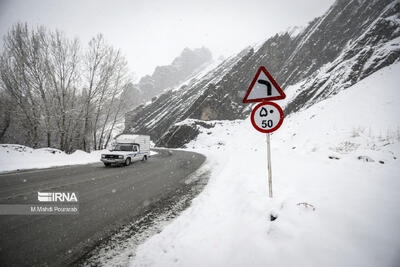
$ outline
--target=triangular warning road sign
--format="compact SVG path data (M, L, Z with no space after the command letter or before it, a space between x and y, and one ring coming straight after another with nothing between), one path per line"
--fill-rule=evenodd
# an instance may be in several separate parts
M269 73L263 65L258 70L243 100L243 103L262 102L273 100L277 100L284 99L286 96L280 87L277 83Z

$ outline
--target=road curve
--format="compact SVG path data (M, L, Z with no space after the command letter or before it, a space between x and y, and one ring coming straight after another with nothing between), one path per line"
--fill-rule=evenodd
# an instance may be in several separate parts
M185 178L199 168L205 160L204 156L197 153L178 151L158 150L158 154L151 157L147 162L137 162L130 166L105 168L102 163L27 171L12 173L0 174L0 204L6 204L37 203L37 191L72 192L77 192L79 197L79 215L0 215L0 266L54 266L67 265L72 263L81 257L103 239L107 237L120 227L138 217L146 207L172 193L184 182Z

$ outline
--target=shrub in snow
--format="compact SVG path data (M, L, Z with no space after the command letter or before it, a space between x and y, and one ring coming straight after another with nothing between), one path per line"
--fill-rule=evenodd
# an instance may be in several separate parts
M358 156L358 160L361 160L365 162L374 162L376 161L371 158L372 157L366 156Z
M310 208L314 211L315 211L315 207L314 206L310 204L305 202L300 202L302 203L297 203L297 206L302 206L307 209Z

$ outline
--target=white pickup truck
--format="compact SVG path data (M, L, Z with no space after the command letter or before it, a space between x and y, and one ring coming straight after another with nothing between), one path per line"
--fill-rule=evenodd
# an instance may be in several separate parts
M122 134L115 139L116 143L110 152L101 155L101 160L107 168L112 164L116 164L129 166L133 162L141 160L143 161L147 160L150 156L150 136L146 135Z

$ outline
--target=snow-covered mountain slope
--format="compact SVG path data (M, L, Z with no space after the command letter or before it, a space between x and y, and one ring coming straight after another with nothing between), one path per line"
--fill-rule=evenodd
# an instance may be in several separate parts
M286 91L289 87L301 83L285 110L287 114L297 111L304 107L308 107L324 99L333 95L359 81L378 70L400 60L400 2L392 0L369 1L349 0L337 0L323 16L315 19L304 29L295 34L291 31L271 37L262 45L244 50L236 56L224 62L206 75L193 80L180 90L175 90L164 93L148 105L140 107L128 113L126 117L125 132L131 132L149 134L158 146L181 147L198 135L197 126L200 122L189 125L181 124L186 118L204 121L213 120L232 120L245 118L250 112L250 106L242 103L242 98L259 66L264 65Z
M175 58L169 65L157 66L152 74L153 75L147 75L141 78L139 82L132 87L140 92L140 98L142 101L146 101L163 92L175 87L185 80L190 79L190 77L205 69L212 61L212 55L210 50L204 47L193 49L185 48L180 55Z
M268 198L265 135L254 131L249 119L230 121L212 121L213 128L198 126L201 133L187 145L190 150L200 151L208 156L207 165L213 168L209 182L203 192L192 201L192 206L167 226L162 232L151 237L136 250L131 266L398 266L400 262L400 241L399 234L400 214L399 203L400 181L400 122L398 118L400 111L399 82L400 62L380 70L334 96L288 116L279 130L271 135L274 199ZM270 213L277 216L276 221L270 221ZM293 99L296 88L287 93Z
M183 84L180 88L166 92L150 103L140 106L134 110L126 114L125 121L125 132L141 133L146 134L150 134L153 141L158 141L165 132L173 125L189 117L190 115L197 114L196 116L204 120L208 120L210 115L205 111L200 114L199 106L210 98L216 93L221 93L220 90L215 91L215 84L218 84L232 68L249 50L245 50L239 54L224 61L219 65L207 73L200 73L201 76L197 79L191 79ZM175 137L176 147L185 143L189 140ZM192 138L190 132L186 132L187 138ZM233 114L229 119L234 119L237 114ZM227 100L227 105L231 104L231 100Z
M343 39L340 34L347 35L350 27L360 32L355 31L351 37L343 47L334 60L325 63L319 68L312 72L305 73L305 78L302 82L301 91L293 100L290 105L286 108L286 112L293 112L304 106L309 106L346 88L366 77L377 70L398 60L400 53L400 4L397 0L392 2L386 6L382 5L385 1L362 1L359 9L350 10L351 20L342 19L343 13L339 13L340 16L336 17L334 21L339 21L343 24L342 31L334 34L336 38ZM320 56L324 57L328 48L332 47L329 40L328 46L321 49L321 54L311 61L306 63L311 69L315 69L314 67L320 59ZM368 16L364 22L366 10L370 10L375 7L369 6L377 3L381 5L381 9L374 10L374 14L379 16ZM284 83L286 85L295 80L291 78L297 71L295 70L291 73L285 70L282 74L283 77L288 77ZM324 34L332 38L330 35L333 30L328 21ZM312 32L306 38L314 38L314 46L322 42L315 37L316 33ZM295 51L299 51L304 50L304 40L298 46ZM288 62L296 61L296 57L299 53L293 53ZM321 18L321 23L328 19L330 12L328 12L325 17ZM346 9L354 7L354 1L351 1ZM331 9L335 9L338 5L338 1ZM286 65L283 69L287 70Z

